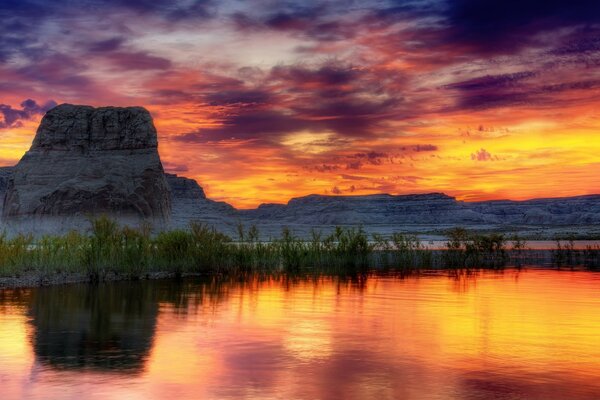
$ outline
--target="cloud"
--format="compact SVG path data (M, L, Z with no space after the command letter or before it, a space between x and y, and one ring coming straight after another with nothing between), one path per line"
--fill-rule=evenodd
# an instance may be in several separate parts
M305 169L312 172L332 172L340 169L341 168L337 165L325 164L320 164L322 165L310 166L305 166L304 169Z
M421 145L417 145L412 147L412 150L416 152L429 152L436 151L438 150L438 146L429 144L425 144Z
M162 163L164 168L166 172L173 173L189 172L189 168L186 164L176 163L172 162L163 160Z
M231 79L220 84L194 86L185 91L168 91L167 95L191 98L209 107L220 126L201 129L179 136L177 141L200 142L226 140L255 140L276 142L291 133L305 131L330 132L340 137L367 137L373 134L373 129L386 119L384 115L395 111L395 106L402 101L393 93L382 92L379 83L372 83L375 79L369 71L356 69L340 62L329 61L315 65L296 64L276 66L261 74L253 74L259 77L245 81ZM156 91L156 97L164 97L164 93ZM193 90L195 96L189 96Z
M114 37L114 38L98 41L92 43L88 45L88 51L92 53L98 53L111 52L121 48L125 40L123 37Z
M498 160L498 157L493 155L485 149L481 148L481 149L471 154L471 160L478 161L493 161Z
M322 1L300 6L282 2L275 10L261 14L246 12L235 12L230 16L236 28L242 31L252 31L271 30L325 42L342 40L352 38L358 33L352 19L346 19L349 10L333 2Z
M456 82L451 84L445 85L444 88L449 89L456 89L462 91L475 91L513 87L517 85L522 80L536 76L536 71L523 71L514 73L494 75L487 75L480 77L472 78L465 81Z
M591 26L597 24L597 17L600 13L600 3L594 0L583 0L575 2L563 0L551 1L541 4L536 0L488 0L484 2L477 0L448 0L446 4L446 9L444 14L447 27L444 31L447 36L446 40L470 46L472 50L482 53L512 53L525 47L535 45L540 38L536 35L548 31L556 31L562 28L577 26Z
M41 115L57 105L52 99L41 105L31 99L27 99L20 104L21 109L16 109L9 105L4 104L0 104L0 114L2 118L0 121L0 129L20 127L22 125L22 121L29 120L38 115Z
M238 140L250 140L254 139L267 140L282 136L287 133L294 132L308 128L310 123L299 118L276 111L257 111L225 116L222 121L222 126L213 128L207 128L177 136L176 140L188 142L212 142L235 139Z
M269 102L272 98L271 93L265 90L255 89L234 89L228 90L218 91L206 94L203 98L210 106L233 105L261 104Z
M172 65L171 61L165 58L154 56L145 52L137 51L139 52L131 52L120 51L116 52L112 52L104 57L120 68L127 70L164 70L169 69Z

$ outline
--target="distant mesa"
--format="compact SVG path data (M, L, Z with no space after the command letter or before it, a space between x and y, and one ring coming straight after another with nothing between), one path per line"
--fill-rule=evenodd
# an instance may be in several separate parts
M169 190L157 149L157 133L149 112L142 107L104 107L100 108L63 104L52 109L43 117L31 147L12 171L12 179L8 180L2 216L6 219L18 217L93 215L105 213L118 216L130 216L153 219L166 220L170 217L171 205Z

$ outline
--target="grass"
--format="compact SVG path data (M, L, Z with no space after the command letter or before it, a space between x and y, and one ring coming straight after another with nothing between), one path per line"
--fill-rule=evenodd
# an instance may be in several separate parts
M258 229L254 226L247 228L239 224L237 241L207 225L192 223L187 230L165 231L152 237L149 225L138 228L122 227L109 218L103 217L90 221L89 235L72 232L62 236L46 236L36 240L30 235L20 235L10 238L0 234L0 276L18 276L29 271L44 274L67 273L84 273L93 281L102 281L110 274L117 274L133 280L154 272L165 272L181 275L187 273L219 274L257 272L280 272L284 273L307 272L358 271L374 267L404 271L432 268L502 268L507 265L520 266L528 250L526 241L518 237L510 238L501 233L475 234L458 227L447 232L448 240L444 249L428 249L416 236L396 233L387 238L376 234L369 237L362 228L336 228L329 236L312 230L309 240L301 240L288 229L283 229L281 236L268 242L260 242ZM552 252L553 264L560 266L583 265L591 269L600 269L600 246L590 247L584 250L576 250L572 240L565 242L557 241L556 249Z

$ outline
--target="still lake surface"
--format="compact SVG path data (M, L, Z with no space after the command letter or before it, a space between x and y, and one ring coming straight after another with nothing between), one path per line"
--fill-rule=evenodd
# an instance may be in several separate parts
M202 279L110 283L99 285L69 285L43 288L0 291L0 399L51 399L347 399L600 399L600 273L539 269L472 272L467 273L431 272L405 278L373 275L348 278L271 278L222 281Z

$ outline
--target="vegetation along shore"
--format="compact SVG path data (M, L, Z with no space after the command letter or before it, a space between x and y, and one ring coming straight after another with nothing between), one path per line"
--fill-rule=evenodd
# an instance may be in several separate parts
M479 234L458 227L448 231L446 245L440 249L429 248L421 242L417 236L395 233L388 237L376 234L368 235L360 228L336 228L333 233L326 235L314 230L309 240L301 240L284 228L280 236L268 242L260 241L257 227L238 226L238 238L232 238L207 225L192 223L188 230L174 230L152 235L149 226L138 229L120 226L112 219L101 217L90 221L89 235L73 232L60 236L46 236L36 240L31 235L0 236L0 287L33 286L81 281L94 282L122 279L145 279L165 277L177 277L193 274L231 274L253 272L281 272L336 273L375 269L385 271L409 272L427 269L498 268L539 264L558 267L600 269L600 246L588 246L583 249L575 248L573 241L557 241L554 249L543 251L530 249L526 241L516 236L510 237L502 233Z

